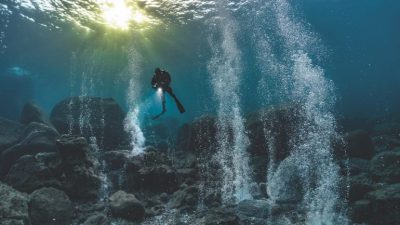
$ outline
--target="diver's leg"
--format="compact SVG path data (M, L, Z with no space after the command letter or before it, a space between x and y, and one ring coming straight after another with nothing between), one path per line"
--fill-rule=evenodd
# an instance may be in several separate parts
M162 103L162 111L161 113L157 115L152 118L154 120L158 118L166 112L166 105L165 92L163 91L162 95L161 93Z
M183 106L173 92L171 87L167 87L166 89L165 87L165 90L174 100L176 104L178 109L179 109L180 113L184 113L185 111L184 107Z
M165 91L163 91L162 96L162 113L165 113L166 111L166 104Z

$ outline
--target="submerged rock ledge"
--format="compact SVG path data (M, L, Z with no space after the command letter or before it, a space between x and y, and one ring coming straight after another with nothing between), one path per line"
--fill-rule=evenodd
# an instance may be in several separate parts
M211 116L205 116L182 126L176 134L165 129L151 129L156 132L154 146L147 146L142 155L132 156L126 146L126 135L123 130L123 113L120 107L110 99L86 98L82 101L99 110L90 111L95 120L103 113L107 119L103 127L94 127L95 132L78 135L78 124L73 124L73 134L67 134L67 113L68 103L78 104L82 99L72 98L63 101L56 106L50 120L37 107L27 106L21 124L0 118L1 181L0 186L0 224L46 225L53 224L81 224L87 225L128 224L160 224L154 221L165 221L161 224L254 225L277 224L283 221L290 221L295 224L304 224L306 211L302 206L302 190L297 190L295 171L291 171L291 162L286 158L290 153L288 138L299 115L295 106L286 106L249 114L245 122L251 144L248 150L254 183L251 184L253 199L231 204L221 204L221 175L219 166L214 159L216 136L216 119ZM400 224L400 128L393 129L393 124L400 124L398 120L388 125L387 120L384 124L376 123L371 129L351 131L343 135L345 142L334 141L335 160L341 167L342 182L350 184L348 195L344 189L342 197L348 200L348 216L355 223L375 225ZM288 188L266 191L269 157L274 157L283 170L275 174ZM268 155L269 144L264 137L263 131L265 124L259 119L263 117L268 120L269 129L277 135L275 156ZM103 146L94 146L89 139L95 135L97 140L103 137ZM166 148L158 147L156 141L168 144ZM272 192L280 199L271 199L267 194ZM84 130L90 125L83 124ZM35 115L25 115L31 112Z

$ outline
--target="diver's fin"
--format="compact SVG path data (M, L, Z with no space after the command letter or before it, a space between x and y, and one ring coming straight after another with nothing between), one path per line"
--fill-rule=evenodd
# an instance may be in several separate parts
M181 112L179 113L184 113L185 111L185 109L178 99L175 97L174 98L175 102L179 111Z
M180 113L184 113L185 111L185 110L182 104L181 103L177 103L177 106L180 112Z
M153 117L152 116L152 120L156 120L157 119L161 116L167 111L165 110L164 109L161 113Z

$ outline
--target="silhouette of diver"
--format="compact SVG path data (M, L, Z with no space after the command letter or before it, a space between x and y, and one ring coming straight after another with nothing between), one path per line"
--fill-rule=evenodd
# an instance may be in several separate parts
M161 88L162 94L161 92L162 104L162 112L152 118L154 120L158 118L166 112L166 107L165 92L166 92L174 99L178 109L180 113L184 113L185 111L184 107L183 106L177 98L173 92L171 87L169 86L171 82L171 78L169 73L166 71L159 68L156 68L152 79L151 82L152 87L157 90Z

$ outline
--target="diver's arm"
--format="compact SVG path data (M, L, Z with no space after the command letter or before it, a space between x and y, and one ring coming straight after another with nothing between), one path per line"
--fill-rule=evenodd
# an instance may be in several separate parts
M171 81L171 77L168 71L167 73L166 71L165 76L166 74L165 79L165 83L169 85L170 84L172 80Z
M157 89L158 84L157 83L155 76L156 75L154 75L151 81L151 84L152 88Z

